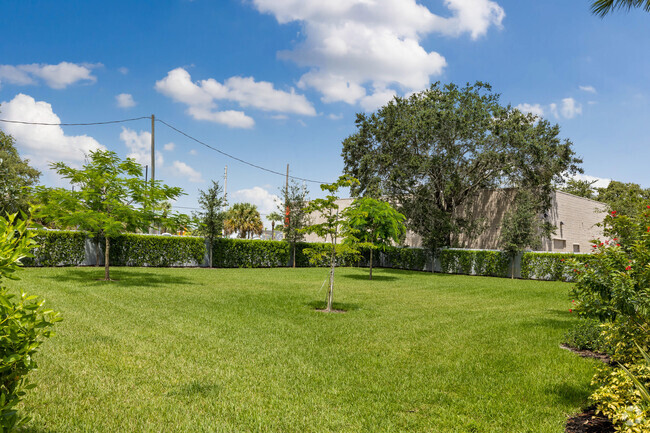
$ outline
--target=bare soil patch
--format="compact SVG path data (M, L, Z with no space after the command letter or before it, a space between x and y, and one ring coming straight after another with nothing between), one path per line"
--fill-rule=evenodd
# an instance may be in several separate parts
M591 407L584 412L576 415L568 419L565 431L567 433L613 433L615 432L613 424L606 418L595 414L595 408Z

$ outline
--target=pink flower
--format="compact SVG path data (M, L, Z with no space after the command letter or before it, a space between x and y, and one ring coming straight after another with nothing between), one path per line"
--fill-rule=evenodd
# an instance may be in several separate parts
M626 270L630 270L631 268L631 266L628 266L624 269Z
M569 309L569 312L572 313L572 309Z

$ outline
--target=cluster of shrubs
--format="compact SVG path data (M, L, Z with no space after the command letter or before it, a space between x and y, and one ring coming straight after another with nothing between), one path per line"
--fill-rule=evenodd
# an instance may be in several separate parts
M588 320L581 321L579 327L567 336L567 343L592 349L609 352L612 364L600 367L592 383L597 386L590 398L599 412L611 419L617 430L626 433L650 432L650 362L647 357L650 350L650 247L650 214L646 211L632 216L619 215L614 211L606 217L603 224L605 234L609 239L595 242L588 262L567 259L568 270L573 273L575 284L571 294L575 301L573 310Z

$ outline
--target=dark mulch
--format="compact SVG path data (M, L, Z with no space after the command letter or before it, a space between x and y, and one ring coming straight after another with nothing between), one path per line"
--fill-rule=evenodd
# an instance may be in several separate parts
M613 433L615 430L611 422L606 418L595 414L595 410L593 407L587 409L585 412L575 415L567 421L565 432L568 433Z
M597 359L609 365L611 362L609 355L585 349L584 350L578 349L563 344L559 347L570 351L577 354L582 357L591 358Z

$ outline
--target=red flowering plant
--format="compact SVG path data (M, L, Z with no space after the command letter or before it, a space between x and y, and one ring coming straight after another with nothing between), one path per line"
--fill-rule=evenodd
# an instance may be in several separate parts
M612 211L605 218L601 226L608 241L595 240L589 266L574 274L574 286L571 294L575 302L572 306L575 313L600 320L604 342L611 352L611 357L618 368L602 367L592 382L598 387L591 397L598 410L610 418L620 430L626 432L649 431L643 429L650 428L650 409L640 397L636 383L646 387L650 385L650 366L643 362L641 354L649 352L650 346L650 231L650 215L639 212L632 215L622 215ZM630 407L634 409L639 422L629 423ZM578 269L578 261L567 261L569 266Z

